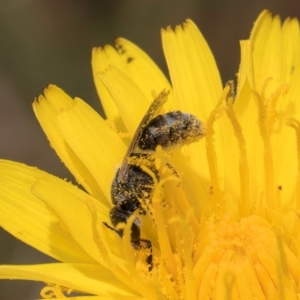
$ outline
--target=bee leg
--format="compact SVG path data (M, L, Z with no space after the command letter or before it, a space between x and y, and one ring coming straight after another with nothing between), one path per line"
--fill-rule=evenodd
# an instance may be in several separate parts
M145 239L141 239L140 241L141 247L145 249L149 249L149 253L146 259L146 263L147 261L149 271L151 271L153 267L153 263L152 250L152 246L151 241Z
M140 236L140 228L134 223L133 222L131 229L131 243L134 249L138 250L141 249L149 249L149 254L147 255L146 262L148 266L148 270L151 271L153 267L152 254L152 246L151 241L150 241L146 239L141 239Z
M173 167L175 166L173 166L169 163L167 162L166 164L169 169L170 169L174 176L175 175L176 177L180 177L178 171Z
M109 225L105 222L102 222L103 226L104 225L111 230L115 232L122 238L123 236L123 229L117 230Z
M151 241L150 241L146 239L139 239L139 233L137 238L137 232L139 232L140 231L138 227L138 231L137 231L136 227L132 226L134 231L134 235L132 232L131 237L131 243L133 248L137 250L144 249L149 249L149 253L150 252L146 259L146 262L148 266L149 271L151 271L153 267L152 254L152 246ZM117 230L109 225L105 222L102 222L106 227L115 232L122 238L124 233L123 234L123 229L119 230Z
M148 270L150 271L153 269L152 246L151 241L145 239L141 239L139 240L131 241L133 248L137 250L144 249L149 249L149 252L151 252L147 255L146 262L148 266Z
M149 271L151 271L153 267L152 258L152 245L150 241L145 239L141 239L140 236L140 220L136 217L131 226L131 243L133 248L137 250L144 249L149 249L150 254L147 257L146 261L148 265ZM112 227L106 223L104 221L103 223L106 227L114 231L122 238L124 234L124 230L123 228L119 229L118 230L114 228L116 226L120 223L127 223L127 219L128 219L130 215L122 210L120 206L116 205L111 209L110 214L110 218L112 223L114 227Z

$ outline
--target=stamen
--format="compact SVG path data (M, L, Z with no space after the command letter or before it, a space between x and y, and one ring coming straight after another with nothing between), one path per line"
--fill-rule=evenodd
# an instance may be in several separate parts
M176 251L174 255L176 262L177 274L177 278L174 279L175 288L180 296L185 299L184 295L186 282L185 281L184 264L184 260L182 251L183 243L182 236L181 238L182 229L180 226L180 220L183 218L179 217L173 217L173 219L169 220L168 224L173 226L175 229L175 247ZM188 234L186 231L186 235Z
M103 239L101 238L99 233L97 224L100 224L99 219L97 216L97 210L95 206L92 202L93 201L86 200L85 203L91 214L92 224L93 238L96 245L100 254L105 262L109 262L110 260L108 256L107 248L103 243Z
M211 201L212 211L216 212L218 207L224 201L222 192L220 187L217 161L217 157L213 138L214 134L213 126L215 121L219 118L221 114L225 109L224 103L230 88L228 85L223 91L219 101L216 106L214 110L213 110L208 118L206 125L207 132L206 139L206 150L208 164L210 173L211 181L211 189L213 189L213 193L210 193L211 197Z
M265 100L261 94L254 92L258 101L258 108L259 120L258 122L261 136L263 141L264 147L264 166L265 188L266 192L264 204L262 206L263 210L262 215L266 217L268 216L266 210L268 207L269 211L273 212L275 207L274 202L274 193L273 189L274 185L273 158L272 149L270 139L270 124L268 124L268 114L266 110L265 104Z
M133 282L137 291L146 298L148 297L152 299L156 299L155 291L151 289L151 286L150 286L145 282L135 266L135 262L136 260L134 256L135 252L136 251L132 248L131 237L132 223L138 216L136 212L130 216L127 221L127 222L124 227L124 234L122 239L123 243L124 251L125 256L128 263L127 269ZM141 249L137 251L142 251L142 249Z
M176 285L176 289L180 294L182 299L193 299L195 298L187 295L192 295L194 290L194 279L192 271L192 254L193 242L194 238L192 233L190 234L191 230L188 219L189 219L191 214L187 212L187 216L183 217L174 217L167 223L174 228L175 234L175 245L176 251L175 255L177 271L178 275L174 282Z
M299 225L300 205L300 123L297 119L291 118L286 121L287 125L291 127L295 130L297 147L297 169L298 173L296 181L296 191L295 195L296 199L295 199L296 204L295 209L297 214L296 218L298 219L293 223L294 225L293 232L297 232L299 230L295 227ZM298 254L299 252L300 248L299 250L298 248Z
M114 256L112 252L108 253L106 249L109 249L110 245L106 243L110 240L107 233L108 233L107 227L103 226L98 227L97 224L99 224L99 219L97 216L97 210L91 201L87 200L85 202L91 214L92 220L92 227L94 238L95 243L99 251L99 252L103 259L103 261L107 263L107 267L112 271L119 280L134 289L137 287L132 283L132 280L128 278L127 270L128 268L127 263L125 267L120 261L118 264L114 263L116 257L122 257L121 253L120 255L115 255ZM134 252L130 244L130 250L126 250ZM126 246L123 248L126 249ZM131 264L134 265L134 263ZM124 245L124 240L123 243Z
M134 220L129 219L127 225L122 224L118 227L122 227L126 233L126 237L121 240L119 236L114 232L103 225L99 227L99 233L95 223L99 224L99 219L96 214L96 208L89 202L87 202L87 205L90 210L92 215L94 240L99 251L103 257L103 261L107 263L107 267L111 270L118 279L129 287L133 289L139 288L141 294L144 293L145 295L149 292L147 288L145 283L140 280L141 276L134 267L135 266L134 251L130 242L132 221ZM113 245L120 240L120 244L124 246L116 247L112 248L111 245ZM106 253L102 251L103 246L105 250L106 249L111 249L111 251L106 254ZM132 280L132 276L136 276L133 278L138 278L138 284ZM124 257L124 251L126 259L119 259ZM111 237L119 240L112 240ZM122 253L121 253L120 249L124 249ZM120 251L116 253L115 251ZM101 239L99 240L100 235ZM127 275L130 274L130 277Z
M128 268L127 263L125 267L120 261L118 264L112 263L115 262L115 257L122 257L121 254L114 256L112 252L108 253L106 249L109 249L110 245L106 242L110 240L107 234L108 232L107 227L103 226L98 227L97 224L99 224L99 219L97 216L97 211L96 207L91 203L93 202L86 200L86 204L91 214L92 218L92 226L94 238L95 243L104 262L108 264L107 266L115 275L119 280L134 289L137 287L133 284L132 285L132 280L128 278L128 274L126 273L129 267ZM132 249L131 245L128 247L124 246L124 248L133 253L133 249ZM130 247L130 250L126 249ZM124 239L123 242L124 245ZM131 264L134 265L134 263Z
M143 292L146 294L144 287L145 284L137 286L136 282L132 280L133 274L128 271L128 263L125 259L121 260L120 257L124 257L124 252L120 253L113 253L111 250L110 255L108 262L108 267L114 274L119 280L134 290L140 288L141 295ZM116 233L112 231L107 229L108 228L102 225L100 232L104 243L106 247L116 251L116 250L125 249L124 245L124 241L119 238L119 237ZM123 246L113 248L110 246L116 244L116 241L111 239L111 236L114 236L116 239L120 239L121 246L123 243ZM128 253L130 251L135 252L130 243L128 247ZM136 271L133 276L142 277Z
M177 287L175 285L174 287L174 282L172 282L170 273L168 271L165 265L162 257L161 256L161 261L159 267L160 281L162 282L163 292L167 295L169 299L178 299L179 297L179 296L175 288Z
M118 133L118 132L115 122L109 119L106 119L105 121L112 130L116 133Z
M131 236L132 226L133 222L137 216L134 212L128 219L126 224L122 224L122 229L123 227L124 233L122 238L123 244L124 254L126 258L126 261L128 264L127 268L130 274L134 274L137 275L136 273L134 253L132 246L131 240ZM118 226L117 229L119 229Z
M272 78L268 78L263 86L261 94L255 91L253 92L256 97L258 105L259 123L258 121L261 136L263 141L264 147L264 163L265 187L266 193L265 202L263 206L262 205L264 211L263 214L267 217L270 213L272 214L276 211L280 211L280 205L278 197L275 197L275 189L276 189L274 177L273 152L272 153L271 137L276 119L277 115L276 106L279 99L280 95L284 94L287 90L287 86L285 85L282 86L266 100L265 96L264 96L267 85ZM268 213L265 211L268 207Z
M168 172L165 171L166 166L163 162L163 153L159 146L155 153L155 164L156 168L160 175L160 179L159 182L153 171L148 168L147 166L143 165L140 166L143 171L153 178L154 186L152 198L152 205L153 219L155 220L155 224L158 237L158 241L160 246L161 252L161 263L159 267L161 271L162 270L167 269L165 271L172 277L167 280L173 280L178 277L177 267L176 269L177 264L175 258L172 248L172 241L169 239L175 236L167 231L169 228L166 222L167 218L162 209L162 201L164 198L164 187L168 182L173 181L179 182L181 180L172 174L173 175L168 175ZM170 209L174 209L174 202Z
M176 206L176 212L174 212L173 216L181 213L183 218L185 218L186 214L192 207L181 184L182 179L171 166L166 164L165 158L165 152L163 151L161 146L156 148L155 156L156 156L155 160L156 168L160 173L162 178L164 178L164 182L173 182L176 186L172 185L168 193L168 184L163 188L167 189L165 196L165 200L170 204L171 208ZM191 224L194 232L199 232L200 226L198 220L195 214L194 209L190 216L191 220ZM172 197L172 199L168 199L168 195ZM174 189L177 191L174 194Z
M234 131L236 137L238 141L240 155L239 164L240 182L240 186L241 194L239 204L240 208L239 210L240 214L240 218L247 216L251 214L250 210L249 191L249 171L247 154L247 150L246 141L243 134L241 126L238 121L233 110L233 98L231 97L227 99L228 105L226 111L228 117L232 124Z
M186 212L190 210L192 208L182 187L180 186L176 188L176 193L177 194L173 195L173 201L176 202L176 207L179 207L181 212L183 212L185 216L186 214ZM194 234L195 233L199 232L200 228L199 222L195 215L194 210L189 213L191 213L190 218L191 226L193 230Z
M72 291L73 290L62 287L58 285L48 285L48 286L43 288L40 293L41 297L43 297L43 299L61 298L66 298L66 296L64 295L65 291L69 295Z
M154 192L152 198L153 212L155 221L157 228L158 241L159 243L164 262L168 270L172 275L173 279L177 277L176 262L173 253L167 230L167 225L164 219L161 207L161 201L163 198L163 185L165 181L164 179L159 182L155 184Z
M182 281L181 279L182 285L181 289L184 293L184 299L195 299L195 279L193 275L193 264L191 259L192 257L193 250L194 236L189 225L192 214L193 215L191 210L187 212L185 218L180 218L176 221L179 223L178 226L181 229L177 232L181 235L178 237L178 241L177 245L178 253L180 253L179 257L183 260L182 263L182 269L184 270L184 274L180 273L180 279L183 275Z

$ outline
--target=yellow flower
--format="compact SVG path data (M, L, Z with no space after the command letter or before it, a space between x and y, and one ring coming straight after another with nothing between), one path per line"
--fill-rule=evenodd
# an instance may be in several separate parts
M235 92L232 82L223 88L215 61L204 39L193 22L188 19L181 27L162 29L162 42L170 74L172 85L145 53L127 40L117 38L116 49L110 46L93 49L92 65L95 84L107 116L105 121L79 98L72 99L57 87L50 85L33 104L34 111L52 146L86 192L65 181L33 168L14 162L2 160L0 171L0 226L24 242L61 262L51 264L18 266L0 265L0 278L43 281L49 285L40 292L43 298L71 296L72 291L90 295L79 299L299 299L300 278L300 219L300 110L300 34L298 20L288 18L282 25L279 18L264 10L256 21L249 40L241 41L241 60ZM155 96L163 90L170 91L163 111L180 110L194 114L205 123L206 135L202 140L169 152L157 149L154 155L155 165L159 180L152 174L155 184L146 216L141 216L141 237L151 241L153 253L153 269L149 270L146 259L150 249L133 250L130 240L130 227L135 216L130 217L124 228L124 238L102 224L110 224L109 211L112 206L110 196L111 183L140 121ZM145 172L152 172L143 165Z

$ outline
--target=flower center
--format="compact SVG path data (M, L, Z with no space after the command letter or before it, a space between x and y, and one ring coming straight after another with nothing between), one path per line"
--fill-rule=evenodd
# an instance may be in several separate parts
M198 243L193 256L194 264L193 272L196 282L197 299L238 299L243 295L249 295L249 299L293 299L288 297L294 293L293 286L299 281L299 271L297 259L269 224L262 218L258 216L254 216L243 218L238 222L235 221L228 215L219 220L213 217L208 220L202 229L197 238Z

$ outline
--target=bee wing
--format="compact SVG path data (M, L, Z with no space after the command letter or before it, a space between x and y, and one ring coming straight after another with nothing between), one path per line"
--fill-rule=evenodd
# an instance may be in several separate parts
M128 174L128 156L137 149L137 146L140 138L144 130L144 129L153 118L157 115L158 115L166 101L167 101L167 96L169 95L169 91L163 90L154 100L147 111L139 125L135 133L131 143L127 150L118 173L118 179L119 181L126 180L126 178Z

